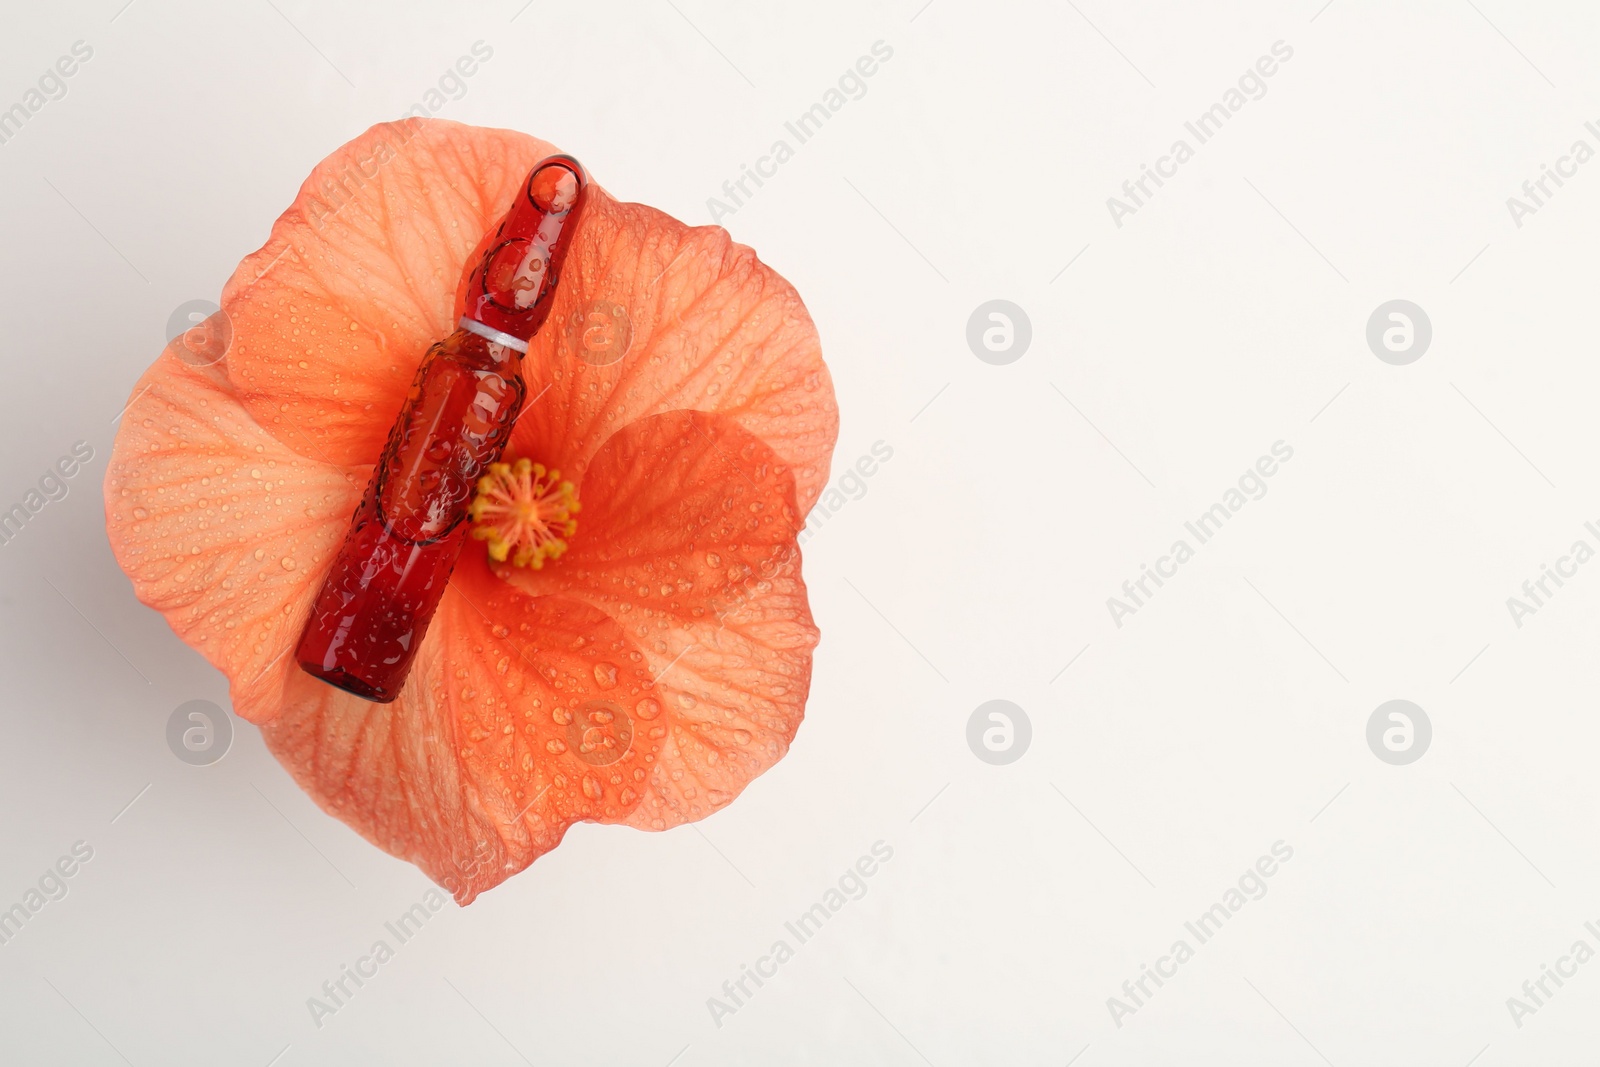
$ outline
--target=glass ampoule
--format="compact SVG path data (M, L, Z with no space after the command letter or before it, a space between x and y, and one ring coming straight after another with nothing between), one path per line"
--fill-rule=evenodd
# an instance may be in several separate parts
M556 155L535 166L468 277L465 312L455 331L431 347L422 361L343 544L317 596L295 654L301 669L341 689L379 703L397 697L462 549L467 530L466 516L478 478L501 457L527 393L520 367L529 342L548 316L561 266L576 231L589 183L580 165L569 157Z

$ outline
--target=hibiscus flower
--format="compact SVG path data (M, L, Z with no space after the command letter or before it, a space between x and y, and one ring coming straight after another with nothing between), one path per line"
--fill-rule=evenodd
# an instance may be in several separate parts
M225 287L214 332L232 330L225 359L175 340L135 386L109 462L105 491L110 544L139 596L228 678L235 713L259 726L270 750L317 803L384 850L416 864L464 905L555 846L577 820L663 830L717 811L786 752L803 715L817 634L800 574L797 534L826 480L838 414L813 324L792 287L718 227L690 227L649 207L616 201L595 184L545 322L522 363L529 399L474 516L482 525L464 551L402 691L393 704L371 704L305 675L291 654L424 351L454 328L462 310L464 268L550 144L513 132L414 119L375 127L319 163L260 250L246 258ZM576 498L555 529L565 548L538 552L542 567L520 566L505 503L526 488Z

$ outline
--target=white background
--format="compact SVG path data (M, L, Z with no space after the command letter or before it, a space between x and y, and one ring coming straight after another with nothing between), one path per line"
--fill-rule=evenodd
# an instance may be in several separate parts
M1518 628L1505 603L1600 518L1595 307L1600 160L1587 165L1519 229L1504 203L1600 119L1600 15L1590 5L1479 0L1186 3L807 2L780 12L723 1L322 5L303 0L103 0L10 6L0 38L0 106L10 106L78 39L95 55L0 153L0 300L5 326L0 510L16 502L80 439L97 458L1 552L0 908L13 903L79 839L95 856L0 954L0 1059L25 1064L1058 1064L1577 1064L1594 1062L1600 962L1589 963L1518 1027L1505 1002L1600 920L1596 700L1600 563L1589 565ZM580 825L558 850L462 911L451 904L320 1029L305 1003L428 889L422 874L369 846L302 795L245 723L221 763L189 767L167 750L166 719L185 700L227 701L224 681L134 598L105 541L100 486L121 408L181 302L214 298L320 158L374 122L399 116L479 39L495 52L442 117L527 131L577 154L612 193L706 224L707 202L881 38L894 57L726 226L798 287L817 322L843 414L836 473L882 439L895 454L806 545L805 571L822 635L809 711L790 755L715 818L661 835ZM1105 602L1281 439L1294 458L1135 615L1115 626ZM879 839L895 853L854 900L720 1028L706 1004ZM1105 203L1281 39L1294 58L1136 214L1115 226ZM1294 858L1120 1028L1106 1004L1279 839ZM1416 701L1433 721L1432 747L1409 767L1380 762L1364 739L1372 709L1394 697ZM1364 340L1372 309L1396 297L1416 301L1433 321L1432 347L1408 367L1380 362ZM1027 310L1034 341L1014 364L981 363L964 340L972 309L999 297ZM1026 709L1034 739L1017 763L990 767L965 742L972 709L1000 697Z

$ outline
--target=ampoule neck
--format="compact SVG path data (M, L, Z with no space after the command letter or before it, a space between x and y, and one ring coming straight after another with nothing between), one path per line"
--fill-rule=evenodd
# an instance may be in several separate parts
M521 366L525 353L508 345L487 338L466 328L459 327L438 343L443 353L459 361L472 364L520 374Z

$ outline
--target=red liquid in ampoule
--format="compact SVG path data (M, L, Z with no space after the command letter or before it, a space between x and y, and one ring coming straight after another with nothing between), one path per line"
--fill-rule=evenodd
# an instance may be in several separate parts
M466 531L465 514L478 477L500 454L526 394L513 351L459 330L430 351L419 371L374 478L353 520L351 531L319 594L297 652L300 666L323 680L370 700L387 701L395 697L461 552Z
M575 229L586 181L576 162L559 156L536 167L468 282L467 314L471 321L431 348L423 360L344 543L318 595L296 651L297 662L309 673L355 695L383 703L397 697L462 549L467 530L466 513L479 478L501 456L526 394L517 342L529 339L547 316L560 265Z

